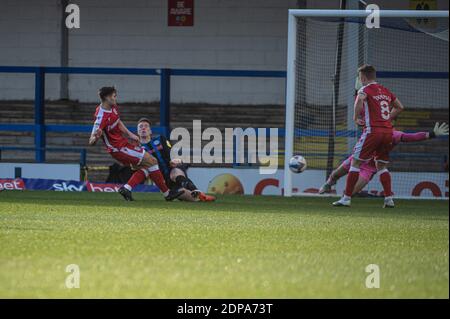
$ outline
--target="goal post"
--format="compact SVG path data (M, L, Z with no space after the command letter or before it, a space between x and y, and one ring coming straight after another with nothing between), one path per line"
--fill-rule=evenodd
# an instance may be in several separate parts
M405 130L430 128L435 120L448 121L448 92L448 11L422 10L379 10L380 28L366 28L365 21L371 10L338 10L290 9L288 19L286 98L285 125L284 196L303 195L302 186L293 193L294 179L306 179L309 188L318 188L320 183L325 181L331 165L335 167L350 153L360 133L352 121L353 105L357 67L364 63L374 64L381 78L380 82L393 90L410 110L411 121L399 120L399 128ZM439 143L423 141L430 144L421 152L402 147L398 157L410 153L414 160L426 155L431 147L437 162L429 172L423 167L401 168L405 159L394 161L402 187L398 197L412 197L408 189L415 174L433 173L443 198L448 196L448 159L444 159L448 151L448 140ZM289 159L296 154L304 156L308 163L309 170L302 174L293 174L289 168ZM339 41L343 47L339 57L335 56ZM438 102L427 104L426 95ZM421 88L414 93L409 86ZM431 197L437 195L427 190ZM339 30L339 23L343 24L343 29ZM330 133L337 137L330 139Z

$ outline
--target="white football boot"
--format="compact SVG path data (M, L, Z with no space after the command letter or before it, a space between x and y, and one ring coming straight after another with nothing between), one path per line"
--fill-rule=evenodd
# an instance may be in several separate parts
M336 207L350 207L351 205L351 197L346 196L344 195L339 201L333 202L333 204L332 205Z
M395 206L393 199L393 197L391 196L387 197L384 198L384 203L383 208L394 208Z

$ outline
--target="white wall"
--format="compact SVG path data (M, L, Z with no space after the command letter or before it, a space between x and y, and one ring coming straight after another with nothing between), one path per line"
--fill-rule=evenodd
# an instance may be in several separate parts
M192 68L272 70L285 70L286 60L287 8L296 8L297 0L195 0L195 16L194 27L167 27L167 0L78 0L72 2L79 5L81 12L81 28L69 31L69 66L111 67ZM0 65L39 65L58 66L60 61L60 8L58 0L0 0ZM238 103L251 104L284 103L284 79L275 79L191 78L172 78L172 102ZM96 88L113 83L118 87L120 100L140 102L159 100L159 81L158 77L122 76L71 75L69 79L69 98L84 101L96 101ZM0 99L33 99L34 78L30 75L10 75L0 74ZM59 76L52 75L47 77L47 98L54 99L59 98ZM337 8L339 0L316 1L309 0L308 7ZM394 1L398 8L407 8L409 4L407 0L389 1L376 1L391 6Z
M287 8L295 6L296 1L284 0L243 1L203 0L195 1L194 18L194 27L167 27L167 1L133 1L133 8L127 8L130 2L118 0L107 1L109 8L103 8L105 1L86 1L78 1L82 11L82 29L70 32L70 65L137 67L168 67L172 68L281 70L285 69ZM172 102L242 103L251 104L268 103L282 103L284 95L284 80L262 79L198 78L183 77L172 79ZM131 81L129 77L93 77L89 84L85 86L85 77L70 80L71 97L80 100L91 100L96 98L92 88L100 86L104 82L115 84L120 90L121 99L137 101L159 100L159 78L141 78Z
M77 0L81 10L81 29L70 31L69 62L71 66L200 68L226 69L285 70L287 9L296 5L296 0L252 0L248 1L232 0L195 0L195 27L167 27L167 1L147 0L130 1L120 0ZM28 1L6 1L1 14L0 65L59 65L59 30L58 1L39 1L30 6ZM284 80L276 79L177 78L173 81L172 100L176 102L243 103L255 104L264 103L282 103L284 98ZM122 101L146 101L159 100L159 81L158 77L126 76L71 76L69 82L69 98L84 101L96 101L96 88L102 85L113 84L117 86ZM2 75L0 77L0 99L29 99L33 97L33 80L31 76ZM47 82L47 98L57 98L59 93L59 84L56 76Z
M37 0L33 1L17 0L0 0L0 65L36 66L41 65L60 65L60 20L58 0ZM21 75L0 73L0 99L34 99L34 78L32 74ZM59 83L58 77L48 77L47 82L47 93L49 98L57 98L59 94Z

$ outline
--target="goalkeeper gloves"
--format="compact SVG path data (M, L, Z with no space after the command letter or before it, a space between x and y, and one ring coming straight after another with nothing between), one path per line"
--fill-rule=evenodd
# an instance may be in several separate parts
M432 138L433 138L441 136L448 136L449 134L449 127L447 123L444 123L446 122L439 124L438 121L435 125L434 129L431 132L430 130L429 137Z

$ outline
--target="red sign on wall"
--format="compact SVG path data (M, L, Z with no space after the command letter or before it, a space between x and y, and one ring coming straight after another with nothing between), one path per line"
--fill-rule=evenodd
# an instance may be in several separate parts
M168 0L168 26L193 26L194 22L194 0Z

